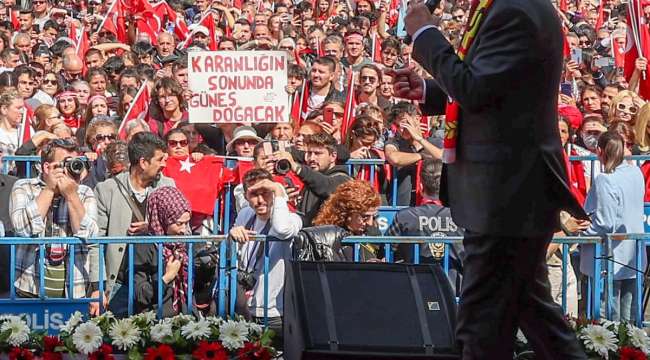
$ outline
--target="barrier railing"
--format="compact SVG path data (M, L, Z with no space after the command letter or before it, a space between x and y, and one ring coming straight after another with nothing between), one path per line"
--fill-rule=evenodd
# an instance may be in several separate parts
M2 174L8 174L12 163L20 162L25 164L25 178L32 178L32 163L40 163L42 157L38 156L19 156L11 155L13 156L6 155L0 157L1 163L1 168Z
M216 294L218 298L226 298L228 287L226 276L227 264L226 260L227 244L225 235L216 235L212 236L200 236L166 237L156 236L106 237L89 239L71 238L22 238L14 237L0 239L0 246L10 246L9 271L9 291L8 298L0 299L0 307L9 305L13 308L26 304L41 304L47 310L46 304L62 303L87 304L98 301L103 312L103 303L101 297L81 298L74 296L75 274L75 267L84 265L75 265L76 246L96 247L98 252L97 264L89 264L92 268L83 270L88 272L96 268L99 274L98 285L99 294L105 294L106 267L105 260L105 247L111 245L119 245L127 247L123 256L127 257L126 285L128 289L127 304L127 313L130 315L134 313L135 292L134 287L134 246L138 244L151 244L156 245L157 286L156 290L157 294L156 300L158 317L162 315L163 305L163 284L161 280L164 273L163 258L163 243L186 243L188 264L187 268L188 290L186 296L187 312L192 312L193 308L194 258L195 254L194 249L195 244L212 244L218 246L220 255L217 268L215 289L211 289L211 294ZM50 298L46 296L45 283L45 261L46 247L52 244L63 244L67 246L67 254L65 264L66 280L66 298ZM16 292L17 259L16 252L18 246L37 246L32 251L38 251L38 284L38 293L32 298L19 297ZM221 306L217 309L220 316L226 316L226 306Z

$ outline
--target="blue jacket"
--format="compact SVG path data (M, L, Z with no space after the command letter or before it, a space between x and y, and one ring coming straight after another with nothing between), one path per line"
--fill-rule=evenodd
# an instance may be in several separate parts
M612 233L640 233L644 232L643 216L644 212L644 196L645 188L643 175L638 167L624 162L617 167L613 173L601 173L596 177L588 194L585 205L585 210L591 217L592 225L582 234L591 236ZM635 241L627 240L618 241L612 240L612 252L615 261L635 268ZM581 245L580 268L582 273L593 276L594 246L590 245ZM636 277L636 272L619 264L613 263L613 270L614 280L630 279ZM644 250L642 254L642 270L645 269L647 258Z

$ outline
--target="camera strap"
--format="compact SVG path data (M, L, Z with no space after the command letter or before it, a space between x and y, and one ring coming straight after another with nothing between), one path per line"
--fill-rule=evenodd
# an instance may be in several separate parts
M262 258L264 250L264 245L260 246L261 241L256 241L251 252L251 255L254 254L256 255L249 257L245 270L248 273L250 268L251 270L250 272L255 272L258 262ZM260 232L261 235L267 235L270 230L271 224L270 218L266 223L263 228ZM254 226L256 219L256 214L248 221L245 228L249 230L254 230ZM251 267L251 263L254 259L255 261L253 264L252 269Z
M131 210L133 214L137 219L141 222L145 221L145 217L137 205L134 201L132 196L123 183L115 177L110 178L115 181L118 186L120 192L124 198Z

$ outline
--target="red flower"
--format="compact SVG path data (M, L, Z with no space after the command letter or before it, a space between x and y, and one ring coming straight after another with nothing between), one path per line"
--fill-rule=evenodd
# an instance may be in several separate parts
M175 355L173 349L167 345L163 344L157 347L149 347L146 351L145 355L144 360L175 360Z
M45 336L43 339L43 346L44 352L52 352L54 351L56 347L64 345L61 341L58 336Z
M102 346L96 351L88 355L88 360L112 360L115 358L114 357L112 353L112 346L108 344L102 344Z
M62 360L62 353L58 352L53 352L47 351L42 353L42 360Z
M201 341L199 344L197 349L192 354L195 359L200 360L208 360L212 359L223 360L228 360L228 355L226 351L220 343L214 342L210 343L206 341Z
M9 360L32 360L34 357L33 353L28 349L25 349L17 347L13 347L9 353L8 356Z
M271 355L267 348L261 347L259 343L246 342L243 348L240 349L238 353L238 358L242 360L271 360Z
M645 355L641 350L631 347L622 347L620 350L620 360L645 360L647 359Z

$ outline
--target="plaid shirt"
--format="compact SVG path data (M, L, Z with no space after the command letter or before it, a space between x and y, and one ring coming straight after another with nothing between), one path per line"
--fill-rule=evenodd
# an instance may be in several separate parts
M36 199L46 184L39 178L17 180L13 188L10 199L10 215L16 236L25 237L45 237L47 232L47 236L56 237L67 237L72 236L84 239L95 237L98 233L97 218L97 204L92 190L87 186L79 185L77 192L86 212L80 223L79 231L74 234L69 234L69 228L62 228L53 223L51 217L52 209L49 210L47 220L42 217L38 210ZM74 298L85 297L92 284L99 282L99 261L98 244L86 243L75 246L74 277ZM16 275L15 286L22 291L38 295L39 279L39 246L35 244L16 246ZM69 275L66 275L66 294L68 287Z

